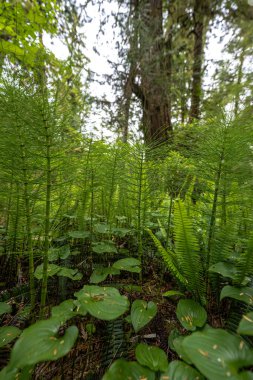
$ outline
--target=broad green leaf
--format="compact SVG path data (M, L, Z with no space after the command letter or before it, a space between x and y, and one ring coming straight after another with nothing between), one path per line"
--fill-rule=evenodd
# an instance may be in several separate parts
M251 305L253 304L253 288L249 287L236 287L228 285L224 287L223 288L220 295L220 300L221 300L227 297L235 299L245 303Z
M54 318L56 318L62 322L60 323L63 323L70 319L78 314L76 310L76 305L74 304L74 300L70 299L65 301L64 301L60 304L56 306L53 307L51 311L51 316Z
M191 364L192 364L192 362L190 358L187 354L183 346L183 342L185 338L185 336L179 336L173 340L173 344L174 348L180 359L184 360L186 363Z
M124 237L132 231L130 229L117 227L118 228L114 227L116 228L112 228L112 234L116 236L121 237L121 238Z
M70 351L74 344L78 335L78 330L76 326L68 327L63 336L58 337L57 334L62 322L56 318L51 318L48 320L38 322L25 329L15 344L11 352L10 367L13 368L22 368L28 365L34 365L42 361L56 360L67 354Z
M104 223L99 223L94 225L94 230L99 233L103 234L107 234L109 231L109 225L108 225Z
M147 368L142 367L139 363L135 362L129 362L124 359L118 359L113 363L103 377L102 380L124 380L128 379L135 380L139 380L143 379L148 380L155 380L155 373L150 370Z
M55 275L60 276L67 277L73 280L80 280L82 277L82 273L78 272L78 270L59 266L55 264L49 264L48 267L47 271L48 273L48 277L51 277ZM42 264L37 267L35 272L34 275L37 279L42 279L43 277L43 264Z
M163 297L167 297L180 296L185 297L185 294L179 291L171 290L168 291L162 294Z
M18 372L19 372L17 368L10 368L9 365L5 367L0 371L0 380L16 380L17 378Z
M135 273L140 273L141 271L141 261L135 258L125 258L117 261L113 264L113 267L118 269L127 271Z
M79 304L84 306L87 311L93 316L99 319L106 320L112 320L117 318L123 314L127 311L129 306L129 302L126 296L122 296L117 289L110 287L101 287L93 285L86 285L78 292L74 294L78 299Z
M235 265L231 263L227 262L218 262L210 267L209 270L211 272L217 273L223 276L228 278L235 279L237 271Z
M100 253L117 253L117 250L114 243L110 241L104 241L100 242L97 242L92 244L92 251L99 254Z
M132 323L131 316L132 315L127 315L129 316L125 317L125 320L126 322L131 324Z
M196 330L196 327L202 327L205 323L207 319L207 314L204 308L199 304L195 301L190 299L184 299L179 301L177 306L176 313L177 317L185 329L192 331Z
M146 301L142 300L135 300L132 305L131 310L131 321L134 328L135 332L137 332L150 322L155 316L157 312L157 307L155 303L151 301L147 303Z
M11 305L8 304L4 302L0 302L0 315L7 313L10 313L12 309Z
M161 371L163 372L167 370L168 366L168 360L167 356L163 350L155 346L150 346L146 344L142 343L141 343L137 345L135 352L137 361L142 365L148 367L152 370L157 371Z
M85 239L90 237L90 232L88 231L71 231L69 232L68 233L69 237L73 238L74 239Z
M243 316L239 324L237 331L240 334L244 335L248 335L252 336L253 334L253 312L251 312Z
M90 278L90 283L99 283L103 281L107 278L108 275L116 275L120 274L120 270L117 269L112 267L107 268L103 267L99 267L94 270Z
M224 380L229 378L233 380L249 378L247 372L241 372L242 369L253 365L253 350L238 336L233 335L222 329L217 329L209 328L200 332L196 332L185 338L182 344L185 351L199 371L210 380Z
M0 373L0 380L28 380L32 379L32 375L34 366L27 366L22 369L12 368L11 369L9 365L5 367L4 367Z
M57 272L57 276L61 276L70 278L72 280L81 280L83 276L77 269L73 269L64 267L58 267L61 269Z
M50 248L48 256L49 261L53 261L61 259L61 260L65 260L70 254L70 246L68 245L64 245L64 246L57 248Z
M61 267L57 266L59 265L53 264L48 264L47 273L48 277L51 277L57 274L61 268ZM43 263L36 268L36 269L34 273L35 278L39 279L40 281L43 277Z
M0 327L0 348L6 345L16 338L16 337L20 335L21 331L19 328L12 326L2 326L4 327Z
M181 336L181 335L178 329L176 328L175 328L171 330L168 338L168 345L171 350L176 351L176 349L173 342L174 342L175 339Z
M161 375L160 380L166 380L170 379L175 380L203 380L205 379L196 369L181 361L177 360L176 360L169 363L169 367L167 371Z

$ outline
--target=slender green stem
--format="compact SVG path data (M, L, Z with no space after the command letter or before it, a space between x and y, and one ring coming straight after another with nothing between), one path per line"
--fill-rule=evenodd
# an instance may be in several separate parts
M24 196L25 204L26 224L27 246L27 251L29 259L29 278L30 294L31 310L31 314L35 307L35 295L34 270L34 266L33 245L32 241L31 222L31 210L30 203L29 188L27 168L27 162L26 157L25 146L23 142L20 147L21 147L21 152L23 171Z
M45 219L44 242L43 265L43 274L41 294L41 301L40 306L41 310L40 314L42 319L45 314L45 310L47 290L48 274L47 269L48 271L48 254L50 243L49 235L50 231L50 224L51 202L51 183L52 179L51 170L51 140L49 132L49 128L48 123L46 119L44 119L44 123L46 139L46 202Z

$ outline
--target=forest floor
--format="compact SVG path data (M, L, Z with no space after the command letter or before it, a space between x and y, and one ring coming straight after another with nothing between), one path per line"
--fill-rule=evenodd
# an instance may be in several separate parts
M170 331L176 328L183 331L178 322L175 312L177 299L167 299L161 295L166 291L177 287L168 273L162 269L160 260L153 259L143 272L142 285L137 274L125 274L116 280L114 276L108 280L103 282L104 285L118 287L121 294L126 295L131 303L137 299L156 302L158 311L154 319L139 332L135 333L131 325L123 317L109 322L96 319L92 317L76 317L67 323L77 325L79 332L79 337L75 346L65 357L54 362L45 362L36 366L33 379L38 380L76 380L80 379L91 380L100 380L107 369L116 358L123 357L129 360L134 360L134 350L137 342L145 342L162 348L168 355L169 360L176 359L176 354L168 348L168 338ZM24 317L26 302L23 295L20 303L20 296L12 298L13 308L13 315L7 314L1 325L11 325L23 328L29 323ZM81 289L84 285L89 283L89 276L85 275L82 280L77 282L68 281L67 292L67 299L71 298L75 292ZM52 307L59 297L57 285L52 282L47 296ZM8 345L2 352L0 364L1 368L7 364L12 346ZM87 331L87 325L92 324L92 332ZM0 295L3 299L4 291ZM23 288L27 285L24 281Z

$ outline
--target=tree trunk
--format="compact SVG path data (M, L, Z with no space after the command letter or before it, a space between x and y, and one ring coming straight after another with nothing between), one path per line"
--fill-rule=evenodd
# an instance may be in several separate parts
M133 56L137 63L134 75L130 78L132 91L137 96L141 102L143 110L142 128L144 135L145 142L166 141L172 134L170 94L169 92L170 84L171 67L170 54L166 51L171 45L171 37L165 42L163 27L163 4L162 0L144 0L140 1L136 0L133 2L135 15L134 18L134 33L138 30L138 38L137 43L132 49Z
M194 31L194 46L193 57L192 80L191 101L191 105L189 117L189 122L191 122L195 119L199 119L200 115L200 108L202 88L202 68L204 47L205 25L205 19L209 14L209 1L203 0L195 0L194 11Z

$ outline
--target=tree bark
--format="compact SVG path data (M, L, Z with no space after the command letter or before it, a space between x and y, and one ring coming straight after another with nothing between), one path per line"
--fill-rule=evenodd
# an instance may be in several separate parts
M131 4L133 17L133 32L132 43L130 43L130 52L129 56L132 57L129 74L125 84L124 93L124 108L122 124L123 128L123 139L126 140L127 136L127 127L129 115L130 101L133 92L141 102L143 112L142 123L141 127L144 135L144 140L148 143L168 140L172 134L170 91L171 63L171 57L170 52L172 39L170 35L165 41L163 26L163 0L132 0Z
M200 110L202 87L202 70L203 58L204 46L205 24L205 18L210 14L209 7L209 1L203 0L195 0L194 11L194 31L193 29L194 37L193 65L192 72L192 81L191 100L191 104L189 118L189 122L191 122L195 119L199 119L200 115Z
M170 111L170 104L168 91L169 89L169 83L168 68L170 71L170 62L168 62L168 57L165 53L165 43L163 31L163 0L146 0L142 2L140 11L141 17L140 44L140 49L141 87L144 99L143 108L143 127L144 137L146 142L160 141L164 141L168 139L172 129Z

